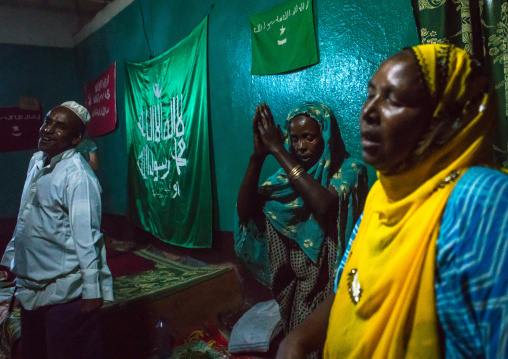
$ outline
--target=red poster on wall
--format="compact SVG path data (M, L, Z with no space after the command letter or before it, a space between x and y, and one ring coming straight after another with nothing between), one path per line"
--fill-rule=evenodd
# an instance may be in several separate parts
M0 108L0 152L16 151L21 150L33 149L38 148L39 130L42 125L43 119L41 110L27 110L16 108Z
M93 137L96 136L101 136L116 130L117 115L116 106L116 61L99 76L93 80L85 83L85 90L86 106L90 113L91 119L87 129L88 134Z

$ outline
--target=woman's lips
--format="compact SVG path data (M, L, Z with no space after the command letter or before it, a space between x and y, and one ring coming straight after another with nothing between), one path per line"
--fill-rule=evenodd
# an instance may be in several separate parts
M313 161L315 160L314 157L310 156L298 156L298 161L306 168L314 164Z
M379 146L380 143L377 141L373 141L367 138L362 137L362 139L361 144L363 148L368 147Z
M366 148L371 147L378 146L382 143L381 142L380 136L377 135L373 133L366 132L362 132L361 137L361 143L362 147Z

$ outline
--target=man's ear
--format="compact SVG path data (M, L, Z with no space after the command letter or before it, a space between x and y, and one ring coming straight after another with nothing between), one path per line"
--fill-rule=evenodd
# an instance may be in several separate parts
M74 146L75 147L80 143L83 137L83 133L79 133L73 138L72 143Z

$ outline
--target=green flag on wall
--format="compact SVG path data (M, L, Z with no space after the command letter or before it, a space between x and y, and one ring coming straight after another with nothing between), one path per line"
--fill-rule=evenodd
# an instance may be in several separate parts
M252 65L251 74L256 75L262 75L282 73L318 63L318 56L315 31L314 27L313 4L312 0L293 0L277 6L268 11L249 17L251 29L252 47Z
M129 215L132 221L164 241L180 246L192 248L206 248L211 246L212 212L207 101L207 17L188 36L171 49L156 58L141 63L125 62L126 78L125 94L128 160Z

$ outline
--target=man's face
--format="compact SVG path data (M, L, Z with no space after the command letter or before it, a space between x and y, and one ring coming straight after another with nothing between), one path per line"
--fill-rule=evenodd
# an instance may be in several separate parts
M40 134L38 146L40 150L47 154L51 158L69 149L76 147L81 140L82 136L82 123L72 111L64 107L56 107L48 113L40 130Z

